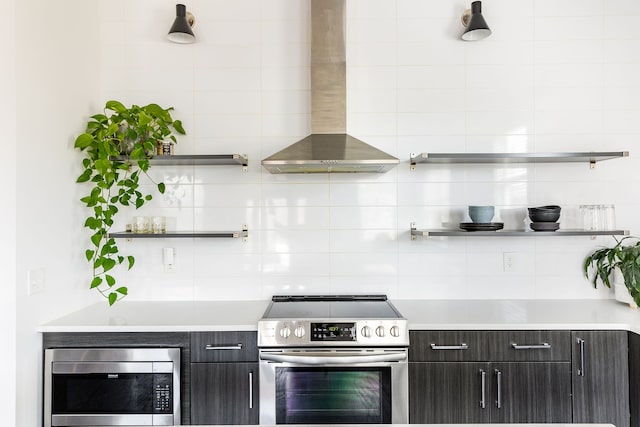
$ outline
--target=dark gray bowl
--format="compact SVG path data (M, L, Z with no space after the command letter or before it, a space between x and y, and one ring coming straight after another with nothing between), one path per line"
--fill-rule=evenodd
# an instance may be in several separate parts
M544 206L536 207L528 208L528 209L530 213L533 212L560 212L561 208L560 206L556 205L548 205Z
M529 210L529 217L532 222L555 222L559 219L560 215L560 211L551 211L553 210L545 211L533 211Z

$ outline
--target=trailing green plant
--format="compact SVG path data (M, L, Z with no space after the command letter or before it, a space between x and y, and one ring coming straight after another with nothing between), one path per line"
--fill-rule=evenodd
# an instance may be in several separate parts
M155 153L157 145L163 142L177 142L174 132L185 134L181 121L173 119L170 113L174 108L165 109L156 104L126 107L120 102L111 100L107 102L102 113L91 116L87 124L86 131L76 138L74 146L85 154L82 160L83 172L77 179L78 183L90 184L90 189L87 195L80 199L91 211L91 215L86 218L84 226L92 231L90 248L85 251L85 257L92 267L92 274L90 288L95 289L106 298L111 306L128 294L128 287L118 285L113 269L124 263L130 271L135 262L134 256L121 256L115 239L108 236L116 215L122 207L133 206L137 209L152 199L152 194L143 194L139 188L139 178L144 174L156 185L159 192L164 194L165 186L163 182L156 183L148 175L150 157Z
M594 288L597 288L598 281L611 288L611 277L614 269L618 268L623 276L624 283L636 304L640 306L640 240L632 236L627 236L619 240L614 237L616 244L612 247L606 247L598 249L585 258L583 269L585 275L589 280L591 272L592 276L591 280ZM624 244L627 239L636 239L635 244Z

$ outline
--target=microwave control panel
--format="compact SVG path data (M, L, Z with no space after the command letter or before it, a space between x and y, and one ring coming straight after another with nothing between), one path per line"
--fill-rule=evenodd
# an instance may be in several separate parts
M153 409L154 413L158 414L173 413L172 382L172 375L168 374L154 374L154 386Z

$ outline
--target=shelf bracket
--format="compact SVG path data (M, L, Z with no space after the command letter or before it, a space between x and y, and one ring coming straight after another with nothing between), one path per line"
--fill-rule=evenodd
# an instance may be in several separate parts
M591 170L595 169L596 165L596 161L593 159L592 158L589 162L589 166Z
M417 239L417 235L416 233L417 231L415 222L411 222L410 225L410 237L412 241Z
M245 223L242 228L242 238L243 242L247 242L248 240L248 227Z
M416 162L413 160L415 156L415 153L410 153L410 169L411 171L415 171L416 169Z
M244 163L243 161L242 168L243 172L247 172L248 170L248 156L246 154L242 154L243 158L247 160Z

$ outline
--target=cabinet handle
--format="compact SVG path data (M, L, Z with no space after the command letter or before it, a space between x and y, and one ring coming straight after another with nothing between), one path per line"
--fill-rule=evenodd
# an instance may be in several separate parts
M580 376L585 376L585 343L584 339L578 338L577 337L577 341L579 348L579 353L580 361L578 370L577 375Z
M461 343L460 345L439 345L432 343L430 345L432 350L467 350L469 346L465 343Z
M253 372L249 372L248 377L249 375L249 409L253 409Z
M500 370L496 369L495 370L497 389L497 396L496 405L497 409L501 409L502 405L502 389L501 378L502 374Z
M481 379L481 394L480 407L485 410L486 404L486 392L485 394L486 386L486 372L482 369L480 369Z
M545 342L541 344L531 344L521 345L516 343L512 343L511 345L513 349L518 350L525 350L546 349L551 349L551 344Z
M219 346L208 344L205 346L205 350L242 350L243 346L242 342L237 344L233 345L221 345Z

